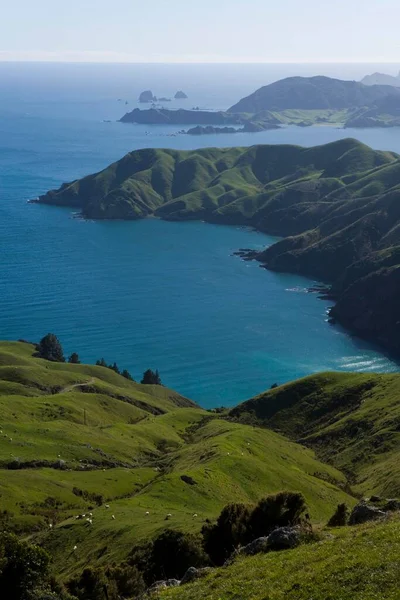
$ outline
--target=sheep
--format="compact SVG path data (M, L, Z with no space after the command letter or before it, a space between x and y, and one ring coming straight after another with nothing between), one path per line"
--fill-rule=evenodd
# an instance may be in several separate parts
M198 516L196 512L194 515L193 513L193 518L196 518Z
M77 546L75 545L73 549L73 551L76 551L77 550Z
M89 519L88 521L91 526L93 522L92 519Z
M115 515L112 515L112 519L115 520Z
M49 527L51 530L53 527L53 526L50 522Z
M145 515L148 516L149 516L150 512L148 511L146 511Z
M105 506L106 509L110 508L110 506L111 505L107 504Z
M89 516L92 517L93 515L92 511L91 513L90 511Z

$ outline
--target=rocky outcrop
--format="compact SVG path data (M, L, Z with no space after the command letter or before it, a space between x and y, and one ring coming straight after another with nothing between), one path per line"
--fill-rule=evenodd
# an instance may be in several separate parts
M254 540L239 550L239 553L248 556L252 556L256 554L263 553L268 551L268 537L261 537Z
M139 102L142 103L150 103L156 100L151 90L146 90L141 93L139 97Z
M188 96L182 90L178 90L180 91L177 91L174 97L176 99L188 99Z
M276 551L288 549L296 547L300 542L300 529L297 527L280 527L271 532L268 536L257 538L247 545L240 549L239 553L248 556L252 556L259 553L264 553L270 551Z
M349 522L350 525L356 525L364 523L370 521L385 517L385 512L374 506L369 505L365 502L361 502L356 506L353 509L350 515Z
M207 575L212 571L212 567L208 567L200 568L190 567L186 572L183 577L180 583L180 585L184 585L188 583L190 583Z

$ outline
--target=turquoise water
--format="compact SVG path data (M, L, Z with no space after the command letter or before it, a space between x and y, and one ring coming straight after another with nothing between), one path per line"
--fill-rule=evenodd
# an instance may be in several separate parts
M344 131L332 128L288 128L282 131L197 138L174 136L175 128L130 126L102 120L117 119L126 108L115 100L151 86L141 68L134 79L126 69L67 67L65 72L41 65L27 69L0 65L0 338L37 340L50 330L58 334L67 352L78 351L82 359L91 362L102 356L130 370L136 378L148 367L159 369L165 383L206 406L231 405L278 383L325 369L384 371L398 370L398 365L373 347L328 324L325 318L329 303L305 292L311 281L300 277L271 273L231 255L239 247L260 248L273 242L273 238L244 229L196 223L169 223L151 219L134 223L88 222L74 219L70 210L26 204L26 200L62 183L99 169L133 149L146 146L190 148L200 145L247 145L257 143L295 143L311 145L351 135L376 147L400 151L400 137L397 130ZM225 107L256 87L267 77L259 65L248 74L241 88L232 70L227 81L216 71L206 87L205 73L158 67L159 95L182 88L191 93L190 103Z

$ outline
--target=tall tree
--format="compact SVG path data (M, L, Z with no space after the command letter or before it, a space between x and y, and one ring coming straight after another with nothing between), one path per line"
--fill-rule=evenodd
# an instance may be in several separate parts
M62 347L60 342L55 334L49 333L43 337L37 347L38 353L40 357L50 361L59 362L65 362L65 359Z
M78 354L75 352L73 352L68 359L68 362L72 364L80 364L80 362Z
M161 379L158 370L155 371L155 372L150 369L147 369L144 373L141 382L142 384L155 385L162 385Z

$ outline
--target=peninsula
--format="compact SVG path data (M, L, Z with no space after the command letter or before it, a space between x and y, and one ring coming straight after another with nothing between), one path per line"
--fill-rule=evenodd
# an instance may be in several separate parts
M247 97L242 99L226 111L176 110L158 109L142 110L136 109L125 114L120 120L127 123L190 125L245 125L248 131L259 131L282 125L308 126L325 124L349 128L366 127L391 127L400 126L400 88L392 85L366 85L360 82L340 80L322 76L308 77L292 77L275 82L259 89Z
M148 149L134 151L101 172L67 184L38 198L36 202L78 208L86 219L139 219L151 215L168 220L186 220L201 219L209 222L250 226L267 233L286 238L263 251L250 255L270 269L302 274L330 283L332 296L336 301L331 317L359 335L372 340L395 352L400 352L400 323L398 313L400 295L400 157L392 152L375 151L355 140L346 139L320 147L304 148L293 146L254 146L250 148L206 149L187 151Z

